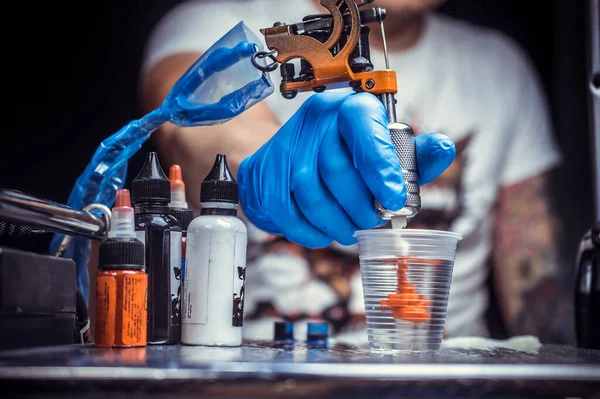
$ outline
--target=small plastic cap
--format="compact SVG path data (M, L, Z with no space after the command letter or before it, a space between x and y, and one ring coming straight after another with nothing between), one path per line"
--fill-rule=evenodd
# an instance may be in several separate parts
M276 322L274 327L274 342L285 342L294 343L294 323L290 322Z
M315 323L308 323L307 328L307 334L312 334L327 337L329 328L327 323L319 322Z
M129 190L125 189L121 189L116 192L115 208L122 208L126 207L131 208L131 199Z
M224 202L238 204L238 185L229 168L227 162L226 155L218 154L212 169L201 184L201 203L214 202Z
M167 205L171 198L171 193L170 182L164 173L159 162L156 152L150 152L142 168L132 183L132 197L133 203L146 202L165 203Z
M130 191L126 189L121 189L117 191L116 196L115 205L112 210L111 222L110 229L108 233L108 238L121 237L136 237L134 221L134 211L131 205Z
M145 246L143 242L133 237L121 237L117 238L109 238L103 241L99 247L99 268L102 270L144 270Z
M327 345L327 341L329 333L329 327L327 323L319 322L315 323L308 323L307 328L307 337L306 344L323 345Z
M188 206L186 199L185 190L185 186L184 182L182 178L182 171L180 166L175 164L171 166L169 173L169 177L171 190L171 202L169 203L169 207L174 208L187 208Z

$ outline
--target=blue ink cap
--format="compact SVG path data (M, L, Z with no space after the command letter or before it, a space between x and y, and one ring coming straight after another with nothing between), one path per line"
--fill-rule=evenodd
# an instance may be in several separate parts
M307 338L306 343L309 345L313 345L326 346L329 333L329 327L327 323L308 323L307 328Z

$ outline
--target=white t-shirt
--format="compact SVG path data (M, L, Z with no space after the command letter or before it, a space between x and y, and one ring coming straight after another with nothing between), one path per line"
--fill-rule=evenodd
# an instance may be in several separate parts
M492 245L493 224L492 213L499 189L540 174L558 165L561 156L553 137L545 99L533 68L521 50L500 33L435 14L428 17L424 35L417 45L407 51L390 53L391 66L398 74L398 120L409 123L417 132L440 132L450 137L457 145L457 159L441 177L422 188L423 209L410 226L455 231L463 236L456 258L445 330L449 336L486 335L487 329L483 317L488 305L487 279ZM247 337L270 339L269 314L275 318L292 314L314 316L324 309L335 310L341 296L352 318L364 311L359 275L342 268L348 281L346 285L339 282L334 259L326 273L318 260L296 248L283 250L279 242L275 250L269 247L249 260L246 314L271 303L271 310L248 322ZM149 42L143 68L147 68L166 56L183 51L204 51L241 20L261 38L259 29L269 27L278 21L289 23L299 22L304 16L321 12L311 0L249 0L211 2L189 1L173 9L156 27ZM285 100L277 92L264 101L282 123L288 120L310 94L301 94L294 100ZM376 68L384 68L382 53L373 46L372 58ZM255 243L264 243L268 238L251 226ZM279 84L279 73L270 74L277 88Z

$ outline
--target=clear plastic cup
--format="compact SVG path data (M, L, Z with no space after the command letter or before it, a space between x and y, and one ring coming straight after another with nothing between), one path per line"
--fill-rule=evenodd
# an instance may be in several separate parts
M440 349L444 332L449 293L455 256L458 242L462 237L458 234L441 231L405 229L378 229L357 232L362 280L363 284L369 344L372 350L387 353L436 351Z

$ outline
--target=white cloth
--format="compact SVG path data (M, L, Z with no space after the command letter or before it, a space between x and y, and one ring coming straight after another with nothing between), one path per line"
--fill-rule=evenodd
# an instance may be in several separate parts
M487 262L491 254L493 229L492 212L499 189L545 172L560 163L560 155L552 135L547 107L534 70L523 52L506 37L497 32L434 14L428 17L425 34L416 46L404 52L390 52L390 64L398 73L398 119L412 125L417 132L439 132L448 135L457 145L458 153L456 161L440 178L422 188L423 210L415 222L426 228L451 230L463 236L456 258L448 310L446 329L449 336L487 335L483 317L488 305L488 292L485 284L488 274ZM271 26L277 21L289 23L299 22L303 16L320 12L311 0L249 0L217 2L189 1L175 8L157 25L149 42L143 68L149 68L161 59L177 52L206 50L241 19L260 37L259 29ZM310 94L302 94L290 102L276 93L265 101L283 124ZM384 66L382 53L374 48L371 55L376 68ZM278 73L272 73L277 88L279 82ZM358 292L352 302L355 308ZM248 290L248 301L253 294Z
M442 346L445 349L467 349L486 350L491 351L499 349L508 349L516 351L531 353L538 353L542 345L538 337L526 335L527 336L516 336L506 340L497 340L480 337L462 337L450 338L443 341Z

